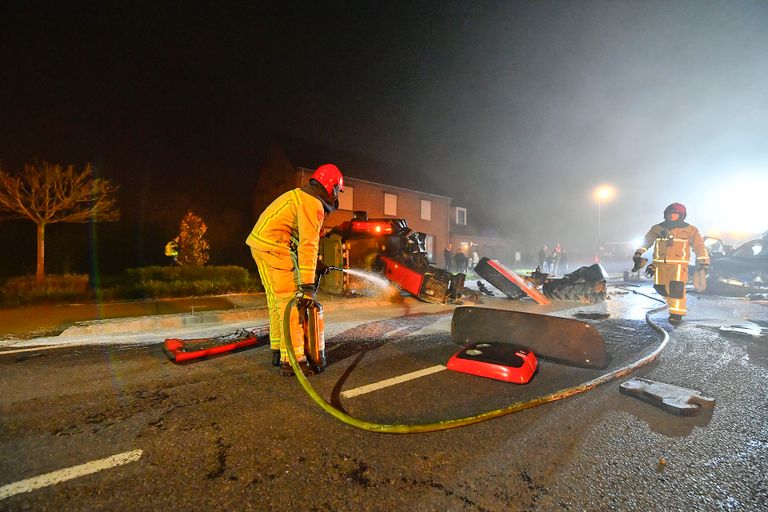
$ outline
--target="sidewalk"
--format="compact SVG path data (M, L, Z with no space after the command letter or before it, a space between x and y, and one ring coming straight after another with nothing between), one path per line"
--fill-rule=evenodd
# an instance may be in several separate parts
M0 346L11 344L15 341L33 338L57 336L76 336L89 334L131 332L246 320L267 318L265 293L176 298L95 304L76 304L35 306L0 310ZM371 306L392 303L389 297L372 297L350 298L320 293L319 298L325 309Z
M0 309L0 347L35 338L59 337L63 340L69 337L105 334L133 333L254 320L266 322L267 317L265 293L176 298L92 304L47 305L7 309ZM339 309L392 305L392 298L385 295L350 298L320 292L319 299L327 312ZM497 307L504 309L511 307L525 311L529 306L538 312L544 313L560 309L566 305L558 304L548 308L504 300L502 293L496 292L496 298L501 299ZM611 276L610 283L614 285L624 282L617 276ZM467 285L473 289L475 281L468 281ZM631 284L643 284L642 280Z

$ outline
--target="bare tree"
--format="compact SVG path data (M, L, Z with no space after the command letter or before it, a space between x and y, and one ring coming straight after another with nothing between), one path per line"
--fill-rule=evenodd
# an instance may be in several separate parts
M37 225L37 258L36 281L39 285L44 280L45 272L44 268L45 228L48 224L63 222L72 223L81 223L119 220L119 215L114 194L117 188L108 181L94 177L92 165L88 164L83 171L78 171L71 165L65 167L44 162L40 164L25 164L23 175L12 175L0 169L0 215L4 218L27 218Z

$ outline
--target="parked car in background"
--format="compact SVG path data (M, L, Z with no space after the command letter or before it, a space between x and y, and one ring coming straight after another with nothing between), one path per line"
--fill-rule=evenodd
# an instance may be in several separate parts
M705 244L710 255L711 265L707 280L707 291L713 294L735 296L741 296L768 293L768 230L760 238L749 241L734 249L730 246L724 245L720 239L705 236Z

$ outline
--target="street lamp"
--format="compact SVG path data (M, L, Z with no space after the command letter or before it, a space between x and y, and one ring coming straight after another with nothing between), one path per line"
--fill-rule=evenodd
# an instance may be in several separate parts
M614 197L616 193L616 189L611 185L600 185L594 190L593 195L597 202L598 210L598 244L601 239L601 206L604 201L608 201Z

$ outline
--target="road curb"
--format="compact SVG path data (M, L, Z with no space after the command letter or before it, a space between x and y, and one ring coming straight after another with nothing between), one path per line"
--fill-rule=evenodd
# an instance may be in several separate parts
M197 313L185 313L155 316L149 316L102 320L94 320L79 322L64 330L57 338L94 335L115 334L166 330L197 326L227 323L233 323L254 320L268 320L268 312L266 307L240 309L233 311L209 311ZM330 312L340 309L370 308L391 305L392 300L371 300L356 299L350 300L330 301L322 304L325 312Z

